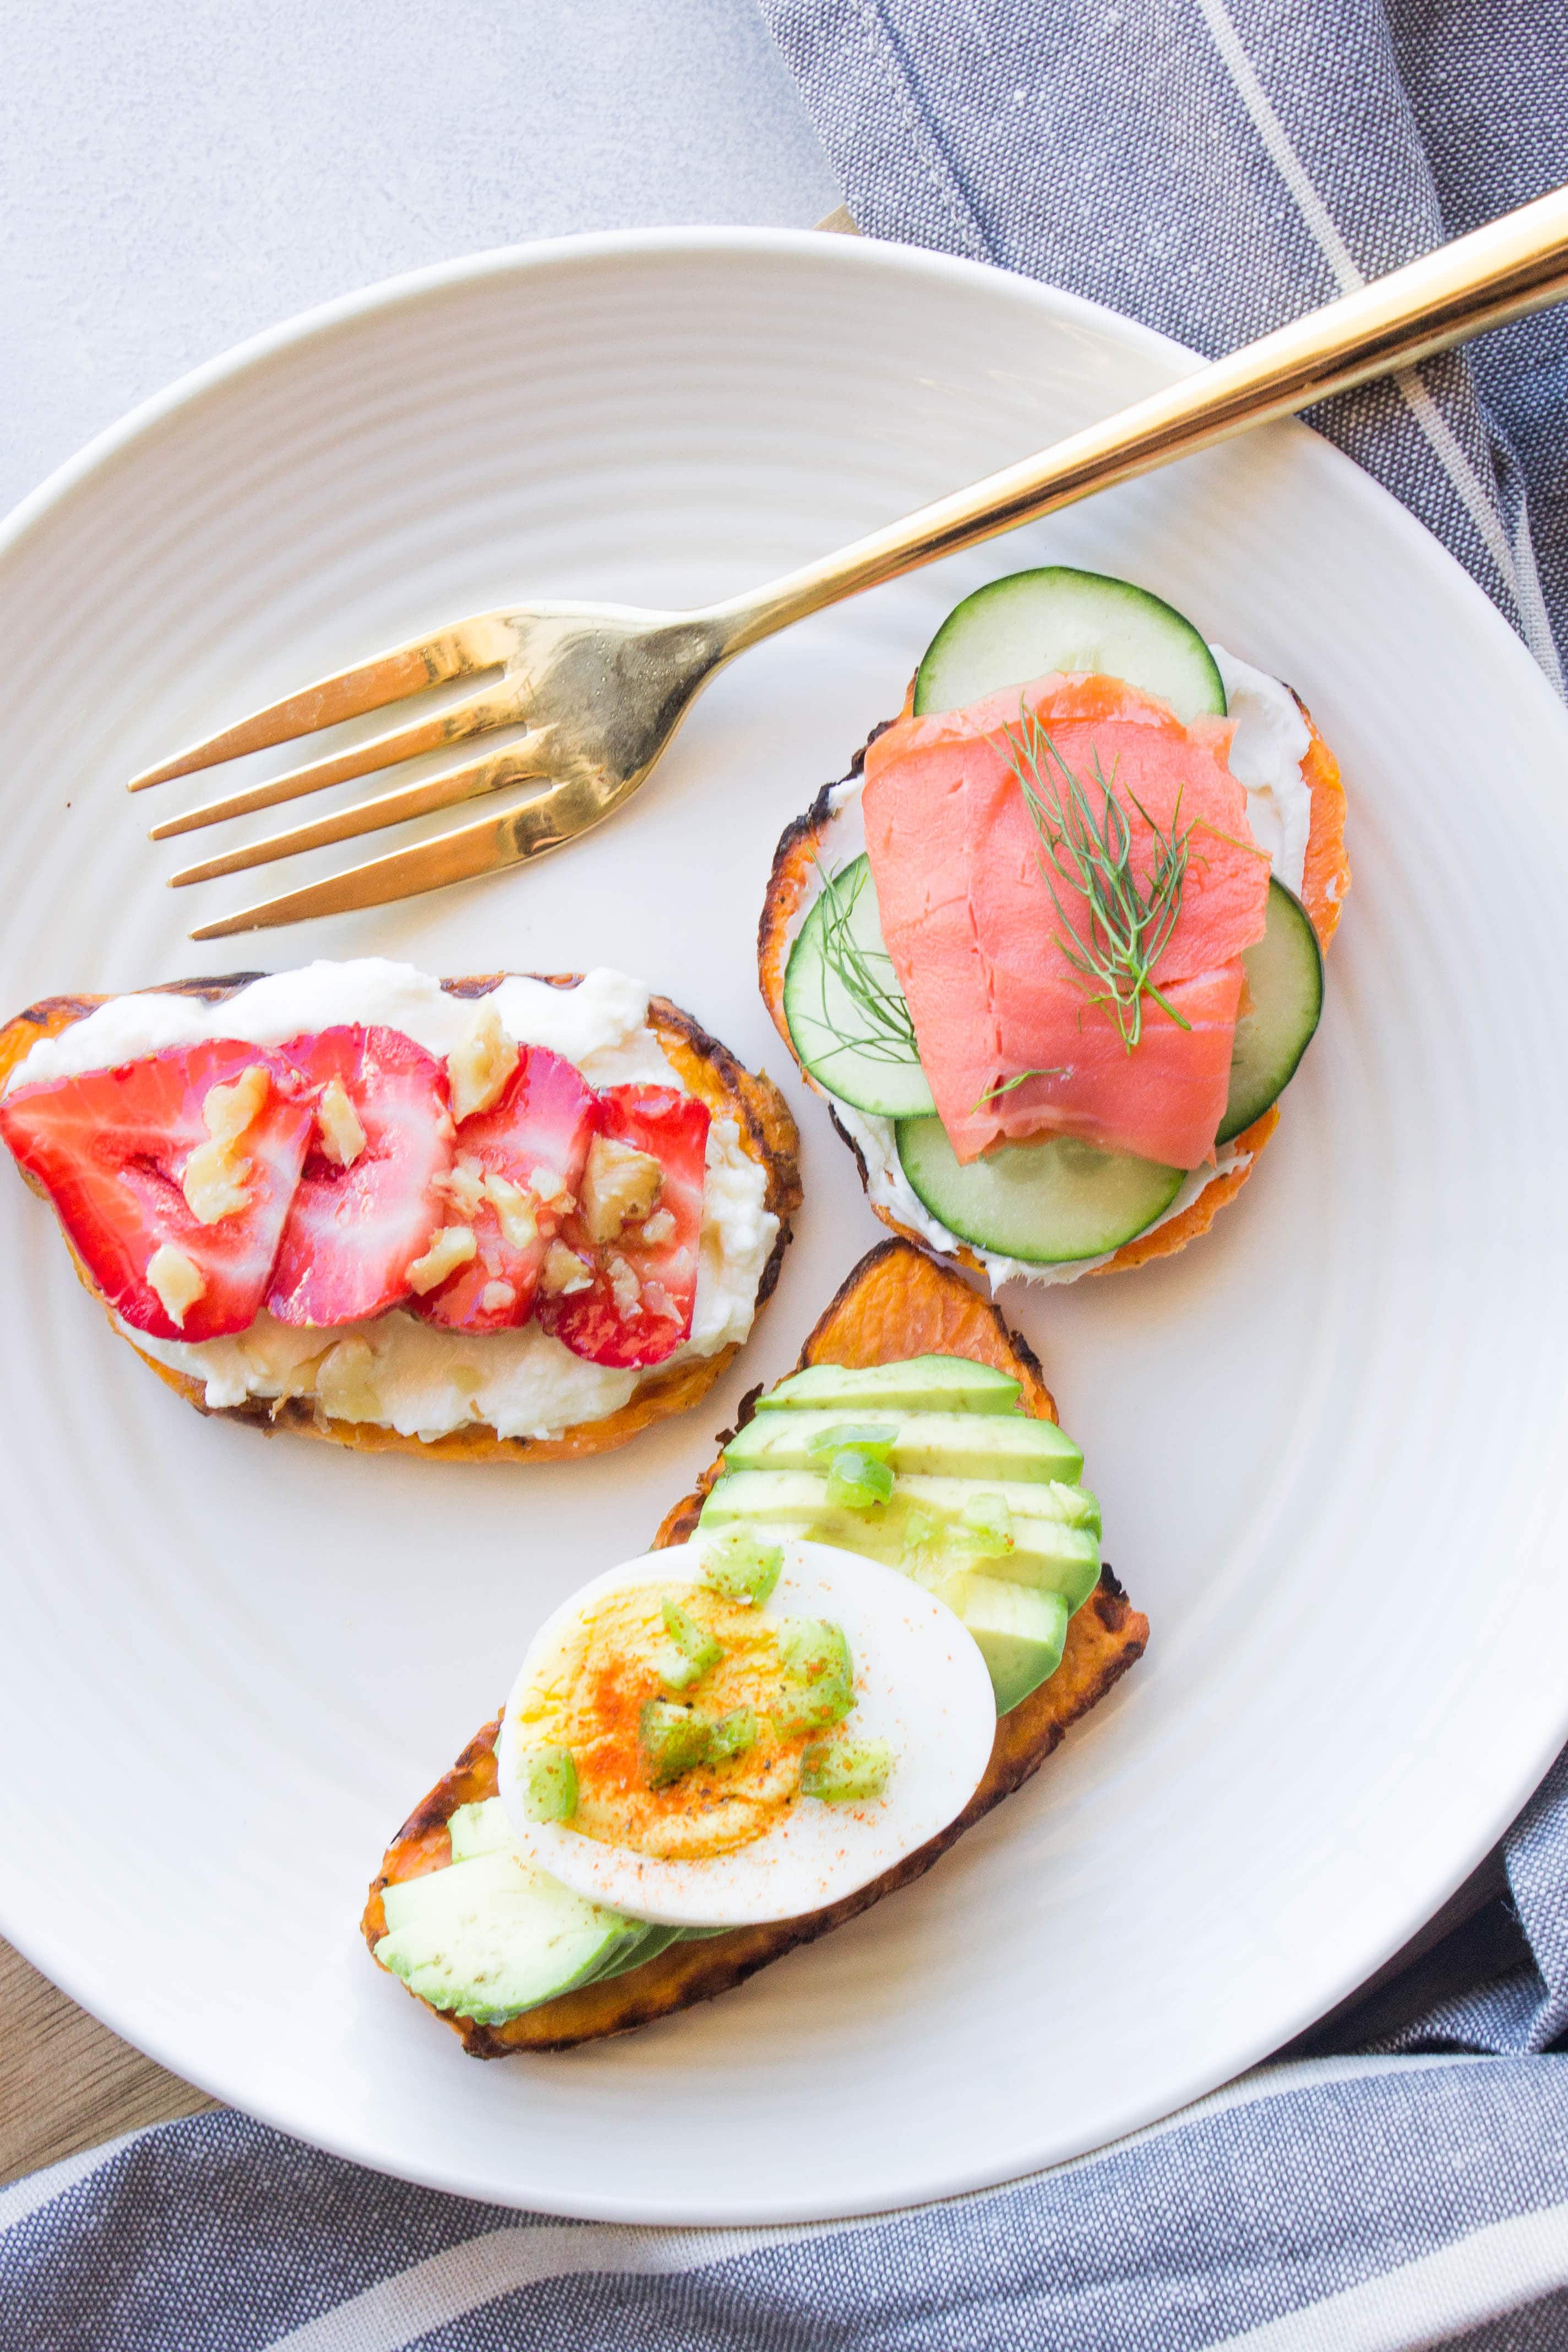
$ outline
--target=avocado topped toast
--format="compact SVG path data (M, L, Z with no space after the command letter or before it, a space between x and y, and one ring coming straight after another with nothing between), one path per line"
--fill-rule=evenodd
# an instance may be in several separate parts
M1075 1723L1143 1653L1149 1626L1105 1568L1059 1627L1059 1648L1035 1651L1046 1675L998 1717L990 1760L969 1802L948 1827L870 1884L816 1912L688 1938L658 1928L628 1957L595 1961L572 1989L498 2020L429 2002L478 2057L563 2048L647 2023L729 1989L798 1944L811 1941L927 1871L961 1832L1032 1775ZM1030 1420L1054 1428L1046 1444L1056 1474L1073 1468L1072 1450L1054 1434L1055 1407L1036 1358L963 1277L900 1241L878 1247L851 1274L808 1337L799 1362L808 1383L792 1413L751 1402L740 1435L775 1420L808 1421L844 1403L829 1368L856 1370L938 1357L989 1370ZM428 1985L400 1943L400 1889L458 1864L472 1871L498 1811L497 1721L485 1727L394 1838L370 1892L361 1926L373 1955ZM655 1542L660 1548L685 1547L697 1533L710 1496L733 1471L721 1458L663 1521ZM577 1917L571 1930L586 1952L590 1922ZM494 1968L505 1968L510 1955L491 1952ZM895 1392L898 1410L918 1400ZM752 1444L766 1450L765 1430Z

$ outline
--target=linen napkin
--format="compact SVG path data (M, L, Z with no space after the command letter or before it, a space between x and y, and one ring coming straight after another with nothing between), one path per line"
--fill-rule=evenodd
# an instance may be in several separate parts
M1568 10L1536 0L761 0L863 232L1009 268L1099 301L1215 357L1568 180ZM1462 561L1520 630L1555 684L1568 657L1568 314L1560 309L1521 322L1396 380L1363 387L1315 411L1310 420L1383 482Z
M1554 2047L1568 2030L1568 1763L1558 1764L1506 1843L1509 1893L1316 2044L1342 2052L1267 2068L1151 2132L1076 2164L969 2200L826 2229L658 2231L562 2222L412 2189L304 2147L232 2113L149 2130L0 2191L0 2335L17 2352L484 2352L512 2346L695 2352L1016 2352L1020 2346L1163 2352L1246 2344L1249 2352L1383 2351L1447 2341L1480 2352L1558 2352L1568 2340L1568 2062ZM1568 13L1528 0L761 0L864 230L1038 275L1215 353L1568 178ZM1475 574L1559 685L1568 634L1568 317L1555 312L1503 331L1468 352L1332 403L1312 420L1405 502Z

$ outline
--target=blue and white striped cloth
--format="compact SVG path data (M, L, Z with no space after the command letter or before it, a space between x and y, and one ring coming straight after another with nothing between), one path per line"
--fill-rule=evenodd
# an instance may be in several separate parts
M1090 2158L973 2199L825 2229L671 2231L561 2222L411 2189L297 2146L232 2113L154 2128L0 2192L0 2328L8 2352L496 2352L531 2346L577 2352L1380 2352L1453 2341L1475 2352L1562 2352L1568 2328L1568 2058L1360 2058L1266 2068L1162 2127Z
M823 2229L668 2232L558 2222L406 2188L300 2147L231 2113L141 2133L0 2192L0 2342L12 2352L492 2352L516 2346L682 2352L1016 2352L1020 2347L1146 2352L1378 2352L1448 2342L1479 2352L1558 2352L1568 2344L1568 2057L1552 2053L1568 2031L1568 1764L1558 1765L1506 1844L1509 1891L1314 2046L1116 2148L1011 2187L943 2206ZM1212 353L1568 179L1568 12L1559 0L763 0L863 228L1026 271L1109 303ZM1519 627L1550 676L1568 656L1568 314L1512 327L1469 353L1336 403L1317 421L1444 539Z

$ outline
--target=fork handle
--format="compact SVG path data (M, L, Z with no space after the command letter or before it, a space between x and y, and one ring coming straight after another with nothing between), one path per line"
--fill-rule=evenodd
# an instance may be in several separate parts
M1505 322L1568 298L1568 189L1563 187L1252 342L1126 409L830 555L714 609L710 616L724 624L722 659L823 607L1354 385L1399 370Z

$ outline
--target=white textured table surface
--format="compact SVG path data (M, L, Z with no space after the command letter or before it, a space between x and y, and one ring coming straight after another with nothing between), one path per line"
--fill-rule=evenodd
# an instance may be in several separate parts
M539 236L619 226L706 223L811 226L840 202L826 161L752 0L6 0L0 28L0 512L120 415L201 361L320 300L425 264Z
M752 0L8 0L0 16L0 506L5 511L95 434L194 365L273 323L342 291L457 255L542 236L611 227L706 223L810 226L838 205L837 184ZM110 2137L205 2104L197 2094L116 2041L0 1944L0 2181Z

